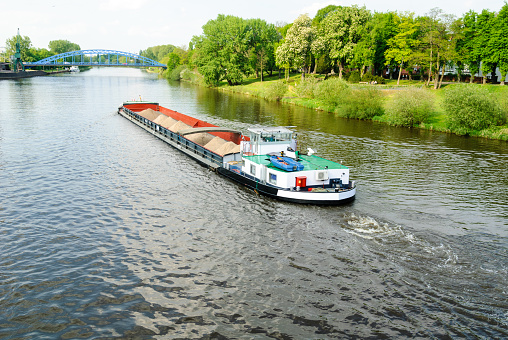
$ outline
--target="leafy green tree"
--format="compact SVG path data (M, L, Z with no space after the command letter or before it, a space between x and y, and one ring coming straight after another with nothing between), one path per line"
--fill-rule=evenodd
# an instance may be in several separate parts
M32 48L30 50L30 55L35 59L32 61L38 61L52 56L54 53L44 48L40 49Z
M329 5L325 7L318 10L314 18L313 17L312 25L316 27L319 27L322 21L332 12L339 8L341 6L333 5Z
M149 47L145 50L141 50L138 54L147 58L161 62L165 57L176 49L177 48L173 45L167 44L169 45L161 45Z
M269 61L270 54L273 54L274 44L281 38L273 24L269 24L265 21L260 19L251 19L247 21L247 23L252 33L251 41L250 41L254 67L257 78L259 69L261 77L261 83L263 80L263 74L264 68Z
M481 14L479 14L477 18L478 30L478 34L475 40L476 42L477 53L481 56L481 69L483 77L483 84L486 84L488 72L494 74L497 67L497 64L494 56L496 52L494 48L490 42L494 29L495 13L487 10L483 10Z
M411 66L410 61L415 49L419 42L416 38L417 29L419 25L418 23L414 21L412 13L400 14L400 21L398 27L398 31L396 35L388 41L388 48L385 52L386 59L386 64L389 65L393 59L399 66L399 71L397 85L399 85L402 70L405 61L407 66Z
M477 41L477 37L479 33L477 25L477 20L478 14L470 9L460 20L462 32L461 36L457 41L456 48L457 52L461 57L461 59L468 68L470 73L470 83L473 83L474 79L474 75L478 73L480 69L481 56L481 52L478 47Z
M171 71L181 64L181 59L180 55L174 52L171 52L171 53L167 55L168 59L167 63L167 67L168 71Z
M354 47L353 52L353 57L349 65L354 68L358 68L360 71L360 78L362 79L368 67L373 67L375 59L375 39L374 22L371 20L369 20L366 25L362 27L360 34L360 39Z
M234 16L219 14L216 20L209 20L203 27L203 35L193 38L193 44L198 49L196 63L197 63L199 72L203 75L205 82L210 85L217 85L221 80L225 79L230 86L240 84L244 76L249 74L250 68L248 60L248 55L251 45L252 33L247 24L246 20Z
M362 28L367 22L370 17L370 12L364 7L359 8L357 5L349 7L340 7L326 16L322 22L313 45L313 49L318 54L327 54L332 62L338 65L339 69L339 78L341 78L344 68L349 65L353 58L353 52L356 44L360 41L361 37Z
M397 34L397 24L396 20L397 16L396 12L390 12L386 13L374 13L370 22L370 35L372 36L373 44L373 54L374 52L373 60L374 74L380 75L386 64L385 53L387 49L387 42Z
M427 85L430 84L431 78L434 82L434 89L439 88L442 83L445 67L448 62L456 59L456 50L455 46L457 41L456 33L453 29L455 17L451 15L444 14L442 10L438 8L433 8L426 16L420 19L422 27L422 42L423 54L427 54L425 62L429 67L429 76L427 80ZM441 78L438 76L441 72Z
M34 61L30 51L32 47L31 39L27 36L20 36L19 38L20 46L21 58L23 62L30 61ZM6 40L6 55L9 56L14 55L16 51L17 35L16 35L11 38Z
M282 44L276 49L276 64L280 67L284 67L287 71L291 68L302 69L302 80L304 75L310 65L311 45L314 38L314 30L312 26L312 20L305 14L299 16L294 22L292 26L288 29L287 34Z
M495 19L493 31L489 42L490 48L493 52L493 59L497 64L500 70L501 74L501 85L505 85L505 80L508 75L508 3L505 3Z
M52 40L54 41L50 41L48 46L51 52L55 54L60 54L73 51L79 50L81 49L79 45L71 42L67 40Z
M329 65L330 63L328 59L324 54L325 51L312 48L312 55L314 62L314 67L313 74L317 73L318 68L321 70L327 69L331 69ZM317 33L320 28L322 21L332 12L336 10L340 6L334 5L329 5L320 9L316 14L312 21L312 25Z

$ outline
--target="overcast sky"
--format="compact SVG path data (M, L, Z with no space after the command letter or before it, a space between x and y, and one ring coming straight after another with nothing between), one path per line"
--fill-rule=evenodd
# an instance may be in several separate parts
M193 35L202 35L202 26L208 21L216 18L218 14L234 15L244 18L261 18L270 23L284 22L291 23L301 14L307 13L312 19L318 10L330 4L348 6L354 4L361 6L365 5L368 10L380 12L395 11L409 11L422 16L436 6L446 13L460 16L471 9L479 12L484 9L499 11L504 4L505 0L431 0L423 1L389 0L330 1L322 0L206 0L87 0L83 1L55 0L26 0L2 6L0 24L0 47L4 47L6 39L15 36L18 27L21 35L30 37L33 46L37 48L48 48L49 41L63 39L78 44L83 49L109 49L137 53L142 49L155 45L170 44L177 46L187 46Z

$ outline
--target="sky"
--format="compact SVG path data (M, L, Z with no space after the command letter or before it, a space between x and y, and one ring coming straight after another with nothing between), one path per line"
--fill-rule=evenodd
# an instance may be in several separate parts
M33 48L47 48L50 41L63 39L80 45L81 49L107 49L135 53L152 46L170 44L180 47L187 46L193 36L202 34L202 26L211 19L216 19L218 14L233 15L246 19L253 18L260 18L270 23L291 23L301 14L308 14L312 19L318 10L329 5L349 6L355 4L377 12L397 11L402 12L408 11L418 15L424 15L434 8L440 8L447 14L452 14L459 17L471 9L477 12L487 9L498 12L503 6L506 0L436 0L418 1L396 0L361 0L357 1L335 0L256 0L252 1L234 0L180 0L95 0L79 1L57 0L25 0L14 6L2 6L0 14L0 50L5 46L5 41L15 35L19 27L21 36L28 36L31 40Z

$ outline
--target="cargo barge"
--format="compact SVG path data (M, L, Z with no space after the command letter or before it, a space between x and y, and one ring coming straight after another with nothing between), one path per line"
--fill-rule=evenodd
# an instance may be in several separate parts
M340 205L354 200L356 193L356 183L349 179L349 170L346 166L316 156L311 153L303 154L297 151L296 136L293 131L285 127L250 128L245 135L234 129L222 128L206 122L163 107L154 102L134 102L124 102L118 109L119 114L205 166L228 178L249 188L260 194L280 200L296 203L324 205Z

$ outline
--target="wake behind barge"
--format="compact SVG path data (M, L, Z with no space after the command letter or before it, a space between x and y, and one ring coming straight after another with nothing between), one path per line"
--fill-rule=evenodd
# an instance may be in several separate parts
M126 102L118 108L118 113L135 124L214 171L259 193L276 199L297 203L324 205L338 205L354 200L356 192L355 182L349 180L349 170L346 166L312 155L300 154L296 149L296 142L293 131L283 127L250 128L245 136L238 131L217 126L163 107L153 102Z

